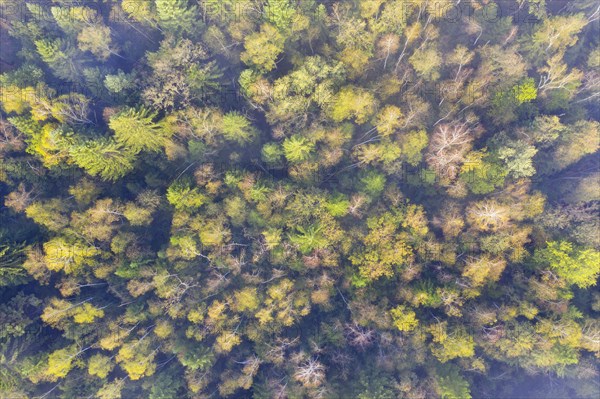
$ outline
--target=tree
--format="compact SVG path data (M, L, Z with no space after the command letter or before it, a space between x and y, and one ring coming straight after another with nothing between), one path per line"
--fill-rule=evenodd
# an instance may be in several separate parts
M220 72L216 70L214 62L207 62L208 55L203 46L188 39L177 39L172 36L167 36L160 44L159 50L146 54L147 62L152 71L142 92L142 96L146 103L157 109L166 110L177 109L208 98L218 86L217 80L220 76ZM168 5L172 3L166 0L160 2Z
M537 26L532 36L532 40L530 45L532 54L537 62L545 57L547 53L554 54L558 52L563 52L569 47L574 45L579 40L577 35L586 23L584 16L580 14L566 16L558 15L544 20L543 23Z
M357 124L363 124L373 115L377 107L377 103L373 94L362 88L351 86L346 86L340 90L340 91L335 97L331 110L332 119L337 122L349 119L354 119Z
M533 163L533 158L538 151L535 147L522 140L506 140L501 147L496 150L497 157L504 162L505 169L508 175L518 179L519 178L533 176L536 172Z
M157 115L144 108L137 110L131 108L127 108L119 113L111 117L109 122L109 126L115 133L115 140L133 153L137 153L141 151L157 151L165 146L170 132L164 124L153 122Z
M247 36L244 42L245 51L240 54L240 59L246 64L257 69L262 72L267 72L276 68L276 59L283 50L285 39L278 30L278 29L267 23L263 23L260 28L260 32L253 33Z
M77 40L79 45L79 49L83 51L89 51L101 60L106 60L115 51L111 49L111 31L109 27L98 24L85 27L78 33Z
M152 6L153 2L150 0L123 0L121 3L121 7L126 14L130 17L141 23L149 24L153 24L153 17ZM163 6L169 6L163 2Z
M276 166L276 165L280 165L284 153L282 148L283 147L276 143L268 143L263 146L261 153L261 159L268 164Z
M376 118L375 125L379 133L384 136L389 136L402 126L402 111L397 107L392 105L388 105L381 110L378 114Z
M183 182L176 182L168 188L167 195L167 200L177 209L192 209L197 208L204 204L207 200L207 197L199 191L197 187L193 188Z
M390 33L380 37L377 43L377 54L379 58L384 60L383 68L386 69L389 58L391 55L396 53L400 47L400 38L397 34Z
M446 399L471 399L471 396L469 384L461 375L457 367L447 366L440 369L437 380L438 386L437 391L441 398Z
M410 63L420 76L429 81L435 81L439 79L439 69L442 63L441 57L438 51L433 48L427 47L423 49L417 49L409 59Z
M59 232L69 224L68 215L68 209L66 209L64 202L57 199L53 199L46 202L34 202L25 208L25 214L36 222L52 231Z
M287 160L294 163L301 162L307 159L310 155L314 148L314 144L304 137L298 135L294 135L284 141L282 145L284 154Z
M33 295L25 295L21 292L20 292L5 303L0 305L0 310L3 310L0 314L0 321L4 327L0 334L0 339L5 340L12 337L20 337L29 333L28 328L32 327L35 320L29 315L33 309L37 309L41 304L41 300Z
M195 33L197 29L202 25L198 23L199 17L197 7L195 6L188 7L188 2L184 0L155 0L156 12L156 16L160 27L168 31L179 34L183 33L183 32L191 34Z
M490 156L483 151L473 151L466 155L463 166L461 168L460 178L464 181L470 190L475 194L487 194L504 185L506 173L502 166L492 160Z
M116 74L106 74L104 81L104 86L109 92L117 94L121 94L126 91L134 88L135 86L134 76L125 73L119 69Z
M400 305L390 310L394 325L398 330L407 332L413 330L417 327L418 323L415 312L411 310L405 306Z
M468 260L463 270L462 275L470 280L471 284L476 287L481 286L486 283L496 282L500 277L506 265L506 261L501 258L492 258L486 255L476 258L472 258Z
M548 242L546 247L535 251L535 262L554 271L570 285L576 285L582 288L586 288L595 285L600 273L600 252L590 249L578 248L568 241L553 242Z
M111 372L114 367L114 365L109 357L101 354L95 354L89 358L88 363L88 372L90 375L94 375L102 379L106 378L109 373Z
M51 380L55 381L59 378L65 378L72 368L79 365L81 360L76 357L80 353L74 345L54 351L48 358L48 364L46 372Z
M464 157L470 150L475 137L467 122L460 123L456 122L451 124L440 124L433 133L429 143L429 148L426 156L426 160L428 164L439 176L451 178L455 177L459 173L458 165L464 161Z
M0 286L10 286L24 284L28 279L26 270L18 264L22 262L22 253L24 252L23 245L2 245L0 248Z
M84 169L93 176L99 176L103 179L112 181L117 180L131 171L134 167L135 155L122 147L122 145L108 138L99 138L101 139L90 140L73 146L70 150L70 155L78 166Z
M481 231L495 231L506 228L511 218L511 208L496 201L492 200L485 200L476 202L470 204L466 211L467 220L472 227Z
M78 307L74 315L73 314L73 319L76 323L81 324L88 324L93 323L96 318L100 318L104 317L104 311L94 306L89 303L85 303L80 307Z
M402 160L413 166L417 166L421 161L423 157L422 152L427 147L429 139L425 130L415 130L401 135L400 140L400 152Z
M395 209L378 217L370 217L367 222L369 233L361 239L366 246L349 258L358 267L360 276L368 281L374 281L382 277L390 277L394 275L395 269L410 263L414 256L412 248L407 242L410 235L402 234L398 230L401 226L406 229L409 234L414 235L415 238L423 236L428 231L424 224L422 209L410 204L405 211Z
M316 249L322 249L326 247L329 241L323 236L322 231L322 226L316 225L312 225L305 228L299 225L297 228L298 234L290 235L290 240L293 244L297 245L302 253L307 254L311 252Z
M135 381L145 376L150 376L154 374L156 370L156 363L154 363L154 359L157 353L157 349L152 349L150 345L150 340L145 340L141 339L136 341L128 343L122 346L115 358L123 370L127 372L129 378Z
M262 104L268 102L267 118L272 123L284 123L295 128L305 127L314 117L313 111L317 108L326 108L333 100L336 86L343 80L345 72L342 64L329 62L319 56L311 56L305 58L300 66L290 73L275 80L272 85L258 74L250 71L242 73L240 81L243 87L247 86L247 90L253 94L252 99ZM248 79L248 83L243 82Z
M311 358L305 362L297 368L294 374L294 378L301 383L306 387L316 387L320 386L323 382L325 378L325 367L319 362L315 359Z
M545 167L553 171L561 170L576 162L586 155L596 152L600 147L600 123L593 121L578 121L575 125L569 126L567 131L560 138L557 143L552 155L552 165Z
M522 105L531 102L537 98L538 91L532 78L529 78L521 80L520 84L516 84L508 89L505 89L504 86L495 93L492 99L492 106L490 110L493 119L500 124L507 124L517 119L517 113L519 109L523 109Z
M100 252L97 248L86 245L78 241L70 241L61 237L56 237L43 244L44 252L44 260L48 269L52 271L63 271L68 274L79 272L83 266L90 266L94 264L93 260Z
M100 399L121 399L121 392L123 388L125 383L125 378L121 379L115 379L107 383L100 388L96 393Z
M121 204L110 198L97 200L89 209L82 213L73 212L71 216L72 218L72 227L78 231L82 236L90 240L109 241L112 237L123 219L123 208Z
M433 354L440 362L445 363L450 360L461 357L471 357L475 354L474 350L475 346L473 337L469 335L463 327L456 328L449 331L448 330L446 322L430 326L430 330L433 336L433 340L436 344L431 347L431 350Z
M221 123L220 129L225 138L230 141L234 141L240 144L243 144L252 141L256 133L249 120L242 115L236 112L229 112L223 116Z

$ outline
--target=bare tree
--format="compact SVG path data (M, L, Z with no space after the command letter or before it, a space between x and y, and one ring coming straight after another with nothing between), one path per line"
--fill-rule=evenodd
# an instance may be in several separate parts
M312 358L300 365L294 374L294 379L300 382L303 386L308 387L318 387L324 382L325 378L325 366L317 360Z
M363 328L356 324L345 324L345 334L348 341L351 345L360 349L360 350L364 350L373 344L376 338L376 334L374 330L367 328Z
M463 161L465 155L470 151L475 136L468 120L463 122L457 122L446 124L440 124L433 133L431 139L426 157L426 161L430 167L436 171L441 176L446 176L452 179L458 175L460 165Z

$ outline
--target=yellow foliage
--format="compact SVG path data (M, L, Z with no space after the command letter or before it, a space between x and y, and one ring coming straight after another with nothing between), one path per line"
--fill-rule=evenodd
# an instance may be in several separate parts
M238 345L242 342L239 336L232 332L225 332L216 338L216 349L220 352L226 352L224 353L230 352L233 347Z
M2 89L2 100L1 102L3 110L7 113L14 112L18 114L22 114L30 108L31 101L35 99L36 93L33 87L22 88L12 85Z
M156 323L156 327L154 329L154 333L160 338L165 338L169 336L173 333L173 327L168 321L164 320L160 320Z
M375 121L375 125L379 133L384 136L389 136L402 126L402 111L397 107L392 105L388 105L382 109L377 116Z
M234 293L235 305L235 311L242 312L247 310L252 311L257 309L259 305L259 297L258 299L256 288L249 287Z
M95 319L104 317L104 311L101 309L99 309L89 303L86 303L81 306L74 309L75 313L73 317L75 322L81 324L94 322Z
M293 287L293 282L288 279L283 279L277 284L269 287L268 292L269 297L276 301L281 301L286 297Z
M84 264L90 264L95 256L100 252L97 248L85 246L78 242L69 243L63 237L56 237L43 244L45 255L44 260L49 270L58 271L62 270L68 274L77 272Z
M149 376L155 373L156 365L152 362L156 352L149 353L148 344L139 344L139 340L138 345L132 344L124 346L120 349L116 358L120 365L128 374L131 380L137 380L144 376Z
M110 372L113 369L114 365L109 357L99 354L97 354L92 356L89 360L88 365L88 372L90 375L94 375L102 379L106 378L106 377Z
M189 312L188 316L188 320L193 323L201 323L204 319L204 312L198 309L194 309Z
M485 255L478 258L469 260L462 273L463 277L469 278L474 287L483 286L485 283L494 282L500 278L501 274L506 266L506 261L502 258L495 258Z
M48 366L46 372L54 382L58 378L62 378L66 376L74 366L79 364L80 362L76 359L75 355L77 351L75 347L69 347L54 351L48 358Z
M401 331L411 331L415 329L418 324L418 320L414 311L407 307L402 305L400 305L395 308L390 310L391 315L395 326Z
M264 308L255 313L255 317L259 320L260 325L265 325L273 321L272 311L270 309Z

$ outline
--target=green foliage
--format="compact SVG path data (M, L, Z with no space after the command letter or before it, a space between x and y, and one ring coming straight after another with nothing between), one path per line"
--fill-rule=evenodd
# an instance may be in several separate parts
M100 378L104 379L110 373L114 366L109 357L101 354L97 354L89 358L88 368L88 372L90 375L94 375Z
M334 196L331 200L327 202L325 206L328 212L334 217L340 217L345 215L348 213L348 209L350 205L350 201L343 195L339 194L339 195Z
M48 358L48 363L47 374L54 380L65 377L74 366L78 364L78 359L76 358L77 350L75 346L72 346L52 352Z
M135 154L130 152L117 142L108 138L99 138L101 139L90 140L74 146L70 149L70 155L75 163L93 176L100 176L102 179L114 181L124 176L134 168Z
M27 329L31 329L35 321L30 315L32 310L35 309L41 305L41 301L33 295L25 295L21 292L4 303L0 305L0 321L3 327L0 333L0 339L5 340L12 337L20 337L28 333Z
M269 164L274 165L278 165L282 160L284 153L282 148L279 144L275 143L268 143L263 146L261 152L261 156L262 160Z
M184 33L193 33L201 26L198 22L197 6L188 7L188 2L185 0L155 0L156 14L159 25L164 29L179 34Z
M484 152L473 152L468 155L462 168L460 177L474 194L487 194L504 185L505 179L508 171L498 163L493 161L489 156L486 156Z
M535 259L538 264L543 267L548 267L555 272L570 285L576 285L582 288L585 288L596 285L597 280L600 275L600 252L593 249L588 249L578 248L568 241L553 242L548 242L545 248L537 250L535 254Z
M475 344L472 336L468 334L465 328L462 326L447 331L446 325L442 324L443 325L435 325L431 327L433 336L433 340L436 344L431 347L432 354L441 362L444 363L456 358L466 358L473 357L475 353Z
M506 173L515 178L519 178L533 176L536 172L533 163L533 158L538 151L535 147L522 141L510 140L497 150L497 157L504 162Z
M203 205L208 199L205 195L201 193L197 187L191 187L190 185L183 182L176 182L168 188L166 196L167 200L177 209L185 210L197 208Z
M179 396L179 392L183 387L183 382L181 378L178 378L178 370L171 368L171 369L158 374L152 384L149 384L150 388L148 398L151 399L160 399Z
M284 43L285 39L276 28L266 23L261 26L260 31L247 36L244 43L245 51L240 55L240 59L246 64L255 68L262 72L266 72L270 71L276 67L276 59L283 50Z
M132 75L126 74L121 70L117 70L119 71L115 74L110 74L105 76L104 83L106 89L113 93L121 93L134 87L134 81Z
M402 305L400 305L390 310L394 325L398 330L403 331L412 331L417 327L418 323L415 312L409 309Z
M374 372L370 375L363 371L359 380L357 381L358 385L353 392L356 392L356 399L392 399L397 397L398 393L396 387L396 381L387 375Z
M265 19L273 25L283 32L291 30L292 24L297 14L289 0L278 1L280 0L267 0L267 4L265 6Z
M298 135L294 135L284 141L282 145L284 153L286 158L289 162L294 163L301 162L307 159L311 154L314 148L314 144L304 137Z
M87 26L80 31L77 37L78 45L79 49L83 51L89 51L100 59L105 60L114 52L111 48L111 31L109 27L98 24Z
M236 112L231 112L224 115L222 119L221 131L226 139L230 141L234 141L243 144L252 141L255 135L255 131L248 119L242 115Z
M441 62L441 57L438 51L432 48L417 49L409 59L409 61L420 76L427 80L436 81L439 77L439 69Z
M327 239L323 236L322 231L322 227L318 225L312 225L305 228L299 225L296 229L298 233L290 235L290 242L298 246L298 247L302 253L307 254L316 249L321 249L326 247L328 243Z
M216 67L215 63L207 60L208 56L204 47L201 43L193 42L188 39L182 39L168 34L161 42L157 51L146 53L146 59L152 73L145 81L141 95L146 103L157 109L168 110L176 109L206 100L219 87L218 80L222 74ZM174 4L167 0L162 3Z
M409 206L405 209L395 208L379 216L370 217L366 222L370 232L361 239L366 247L350 257L351 262L358 267L361 278L355 280L359 287L364 281L371 282L383 277L391 278L399 268L411 261L413 254L411 246L407 242L410 235L417 239L427 233L427 228L424 224L422 210L414 206ZM402 228L406 228L403 234L398 231Z
M203 347L195 344L192 348L182 348L180 353L178 357L182 365L188 368L193 371L198 370L205 370L209 368L213 365L214 361L214 353L211 352L209 348Z
M13 243L11 244L0 244L0 286L9 286L23 284L28 280L27 272L22 267L22 263L25 253L25 245Z
M537 99L537 89L534 82L533 78L526 78L522 84L513 87L512 91L517 104L518 105Z
M428 138L427 133L423 130L409 132L402 136L401 139L400 151L402 159L409 164L416 167L422 160L422 151L428 146Z
M438 393L442 399L471 399L471 395L468 382L460 375L458 367L450 365L446 365L443 367L439 367L438 378L437 376L438 389Z
M137 110L129 108L112 117L109 122L109 126L115 133L115 140L133 153L137 153L141 151L159 151L166 143L169 133L165 127L160 124L153 121L157 115L144 108Z
M348 86L343 88L342 88L335 98L332 107L331 116L334 121L339 122L349 119L354 119L357 124L363 124L373 115L376 109L377 103L373 94L364 89L352 86Z
M373 197L379 196L384 189L386 184L386 179L384 175L374 170L372 170L364 174L364 175L360 180L360 185L363 191L369 195Z

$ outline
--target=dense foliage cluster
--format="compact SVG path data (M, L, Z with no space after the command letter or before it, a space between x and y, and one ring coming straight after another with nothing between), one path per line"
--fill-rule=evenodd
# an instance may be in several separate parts
M1 66L0 169L0 398L308 398L409 399L492 397L597 398L599 394L600 296L599 178L600 10L596 1L507 0L503 1L356 0L323 2L316 0L0 0Z

